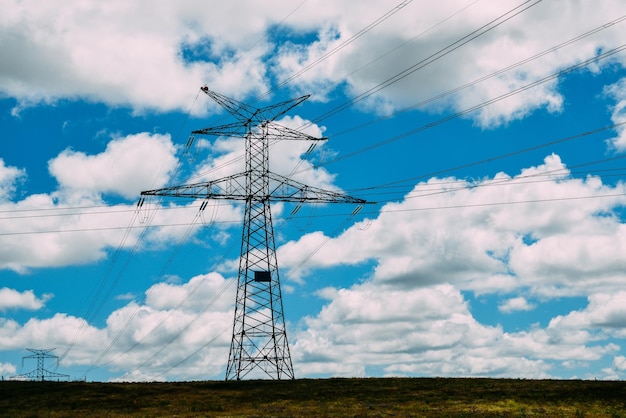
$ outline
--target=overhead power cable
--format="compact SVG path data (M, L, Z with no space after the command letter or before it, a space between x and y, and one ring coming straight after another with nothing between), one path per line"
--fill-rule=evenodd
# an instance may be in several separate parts
M414 0L403 0L403 1L369 24L355 34L327 52L292 75L258 97L255 101L258 101L267 96L274 91L282 87L328 58L355 41L387 19L401 10Z
M481 0L476 0L453 13L409 39L405 41L381 55L365 64L362 65L354 69L340 78L340 80L348 80L349 77L370 66L418 39L424 35L458 15L467 9L473 6ZM329 90L337 87L339 83L335 83L323 90Z
M311 122L316 124L346 109L367 98L385 88L407 77L422 68L443 57L496 28L520 14L540 3L543 0L528 0L496 18L476 30L452 43L384 81L351 99L313 119Z
M480 207L503 206L525 204L541 203L560 202L609 198L622 197L626 197L626 193L609 193L611 194L597 195L592 195L574 196L553 198L533 199L528 199L516 201L510 201L488 202L473 204L465 204L442 206L438 206L415 208L397 209L399 208L384 210L379 214L388 213L414 212L440 210L469 208Z
M606 131L613 130L626 125L625 121L590 130L574 135L550 141L540 144L483 159L460 165L415 176L405 178L367 187L352 189L348 192L359 194L369 192L375 192L379 190L404 183L414 182L423 179L435 177L500 160L545 148L598 134ZM153 228L176 227L187 227L190 223L157 224L133 225L134 221L127 227L101 227L58 230L34 231L6 232L0 233L0 236L13 236L39 234L88 232L100 231ZM159 210L184 209L195 209L200 206L187 206L183 207L159 207ZM241 219L233 220L216 221L216 223L224 224L231 223L239 223ZM62 210L79 209L84 209L85 207L68 208ZM603 160L608 161L621 158L621 156ZM381 203L383 202L379 199L375 199ZM106 210L101 213L108 213Z
M428 123L417 128L410 130L387 139L356 150L327 161L317 164L315 168L329 165L355 156L416 134L444 123L468 114L502 100L508 98L546 82L553 80L563 75L570 73L594 63L612 56L626 50L626 44L622 44L621 46L604 52L595 57L589 59L526 85L508 92L501 95L445 117L433 122Z
M262 42L269 37L269 32L265 32L263 36L258 39L245 50L238 58L248 53L252 50L258 45ZM285 22L303 6L308 0L304 0L300 3L289 13L279 22L275 26L281 26Z
M157 281L160 281L178 253L191 234L194 228L201 218L201 213L205 206L204 203L192 221L188 225L188 227L175 248L157 276ZM112 338L109 344L96 359L94 363L99 363L108 353L127 330L134 319L139 312L140 308L138 305L129 316L114 338ZM154 287L151 287L145 295L145 299L149 298Z
M516 16L541 2L543 0L528 0L519 5L486 24L435 53L374 87L367 91L315 118L311 121L298 129L301 131L312 124L317 123L342 111L364 99L404 78L418 70L426 66L490 31L501 25ZM221 165L220 168L233 163L244 158L242 156ZM200 175L194 176L199 178ZM218 169L214 168L211 171ZM529 6L527 4L532 2ZM203 176L206 172L201 174Z
M438 95L430 98L418 103L411 105L393 113L392 115L368 121L364 123L333 134L333 137L337 137L398 115L398 114L412 110L444 98L479 83L495 77L551 53L580 41L601 31L609 28L626 20L626 14L611 21L590 30L553 47L504 68ZM198 178L211 173L211 172L220 170L243 159L243 156L240 156L193 176L192 179ZM299 173L297 166L292 173ZM298 129L303 130L307 125L306 125ZM314 167L320 167L324 164L319 164ZM436 26L442 23L440 21Z
M381 121L387 120L409 111L414 110L442 99L485 81L494 78L514 69L566 47L598 33L622 22L626 20L626 14L620 17L559 44L501 69L435 96L395 111L390 115L374 119L353 127L332 134L335 138L377 123Z
M427 29L421 32L421 33L385 54L382 55L369 63L362 66L343 77L342 80L346 79L350 75L385 57L387 55L397 49L414 40L433 29L439 26L473 5L482 0L475 0L475 1L464 7ZM192 176L190 180L196 179L213 172L221 170L244 159L242 154L241 156L232 159L210 169ZM337 87L338 83L332 86ZM375 22L371 22L369 26ZM297 166L294 170L297 170Z
M129 224L125 229L125 232L108 265L97 286L96 287L84 314L77 329L72 338L59 358L61 362L69 353L80 338L85 329L88 325L88 321L92 320L95 315L103 304L98 305L97 302L100 298L112 273L113 267L121 256L124 247L135 222L138 218L139 207L138 206Z
M404 188L400 190L387 191L368 194L367 192L361 196L377 196L377 203L386 203L409 199L421 198L439 194L452 193L456 191L468 189L477 189L487 187L513 186L527 184L552 183L559 179L559 176L582 175L597 175L602 172L602 179L613 177L624 177L626 174L626 167L622 167L615 169L611 169L587 171L572 171L566 168L529 176L518 176L499 179L481 179L477 180L469 179L465 179L441 181L434 183L421 184L414 187L409 191ZM384 195L395 196L391 198L380 198ZM574 180L574 177L567 180ZM441 186L445 186L444 190Z
M457 166L431 172L386 183L352 190L356 193L369 190L382 188L401 183L412 182L422 179L435 177L476 166L485 164L504 159L556 145L591 136L603 132L621 127L626 125L625 121L590 130L577 134L525 148L464 164Z
M141 307L137 305L124 324L117 333L111 340L109 344L98 356L94 362L94 365L85 371L86 374L95 369L100 368L112 363L117 359L127 354L145 341L158 328L166 322L171 317L171 312L164 318L150 329L143 338L137 341L130 347L123 352L103 363L101 362L124 334L129 329L130 325L140 311ZM204 200L192 222L189 223L186 231L179 241L174 251L170 255L159 273L156 277L156 282L160 282L166 274L169 267L182 248L183 244L187 241L193 231L194 227L199 223L202 218L202 214L208 205ZM177 306L172 310L177 310L204 284L200 281ZM152 286L146 293L144 300L148 299L154 290ZM222 294L225 290L218 293Z

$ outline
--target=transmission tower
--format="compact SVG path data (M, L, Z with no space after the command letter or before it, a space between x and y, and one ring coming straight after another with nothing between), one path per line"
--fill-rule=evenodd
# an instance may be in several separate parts
M289 178L269 171L269 143L275 140L293 140L320 141L328 138L317 138L277 124L276 119L308 98L304 96L258 109L212 91L205 86L200 89L237 119L234 123L193 131L189 141L196 135L207 135L245 138L245 172L206 182L175 186L141 192L141 196L165 196L187 198L237 200L245 202L245 206L232 337L225 380L240 380L246 377L281 379L294 379L294 373L287 339L273 229L270 202L276 201L301 203L308 202L365 204L364 200L305 185Z
M69 379L69 375L52 372L44 368L45 359L56 359L58 364L58 356L48 354L55 349L34 349L26 348L26 350L31 352L34 354L22 357L22 367L23 367L25 359L37 359L37 368L30 372L14 376L13 379L28 379L38 381L66 379Z

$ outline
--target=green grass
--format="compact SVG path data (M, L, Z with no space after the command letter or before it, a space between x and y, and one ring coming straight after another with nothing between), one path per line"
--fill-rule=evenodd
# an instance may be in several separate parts
M274 381L146 383L24 382L6 381L0 382L0 416L15 417L154 417L285 416L330 417L338 416L361 417L404 417L408 416L431 417L541 417L626 417L626 382L492 379L384 378L366 379L335 379Z

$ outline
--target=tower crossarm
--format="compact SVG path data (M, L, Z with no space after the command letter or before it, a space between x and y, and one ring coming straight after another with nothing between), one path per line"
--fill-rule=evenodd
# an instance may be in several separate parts
M259 109L259 119L263 121L272 121L277 119L281 116L285 114L290 110L306 100L311 96L309 95L305 95L299 97L278 103Z
M324 141L328 139L327 137L315 137L291 128L286 127L274 122L270 122L272 123L267 124L266 131L268 135L271 139L296 140L319 141Z
M204 86L200 89L218 104L240 121L244 122L253 118L257 115L258 109L252 106L220 94L209 89L208 86Z
M272 121L286 113L291 109L310 97L310 94L278 103L262 108L256 108L250 105L238 101L210 90L208 86L204 86L200 89L241 122L247 125L257 125L265 121Z
M318 138L291 128L289 128L274 122L261 122L262 127L257 125L257 130L263 134L274 140L277 139L297 140L320 141L327 140L327 137ZM244 138L251 132L256 132L255 128L250 131L246 125L240 122L228 124L196 130L192 131L192 135L222 136L233 137L239 137Z
M343 203L360 205L374 203L338 192L323 189L307 185L284 176L271 172L267 173L271 187L269 195L265 196L248 196L246 189L246 180L248 173L244 172L225 177L217 180L190 184L173 186L140 192L142 196L152 196L175 197L198 199L208 199L239 200L244 201L248 200L257 201L263 200L289 202Z
M157 189L144 191L140 192L142 196L156 196L211 199L240 200L246 200L247 196L246 187L246 173L239 173L216 180L191 184L173 186Z
M272 172L268 173L272 187L270 194L270 200L274 201L293 202L341 203L354 204L360 205L367 204L372 204L375 202L369 202L365 200L347 195L342 193L310 186L281 175Z
M207 135L216 136L239 137L245 137L248 133L248 129L245 124L240 122L235 122L237 123L228 124L196 130L192 131L192 135Z

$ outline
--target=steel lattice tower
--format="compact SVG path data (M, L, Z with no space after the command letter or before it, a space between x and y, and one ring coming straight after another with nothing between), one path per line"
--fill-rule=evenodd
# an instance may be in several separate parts
M54 378L59 379L69 379L69 375L56 373L45 369L44 364L46 359L56 359L58 363L58 356L49 354L55 349L34 349L26 348L26 350L31 352L34 354L22 357L22 364L25 359L37 359L37 368L30 372L14 376L14 378L27 378L31 380L41 381L50 380Z
M294 140L320 141L327 138L316 138L295 130L276 124L276 119L308 98L304 96L258 109L211 91L206 86L201 89L238 120L234 123L193 131L191 135L207 135L245 138L245 172L212 181L170 187L142 192L141 196L167 196L191 198L237 200L245 201L245 207L232 338L225 380L236 380L259 375L276 379L294 379L294 373L287 339L270 205L271 201L365 204L364 200L309 186L269 171L269 141L289 139Z

